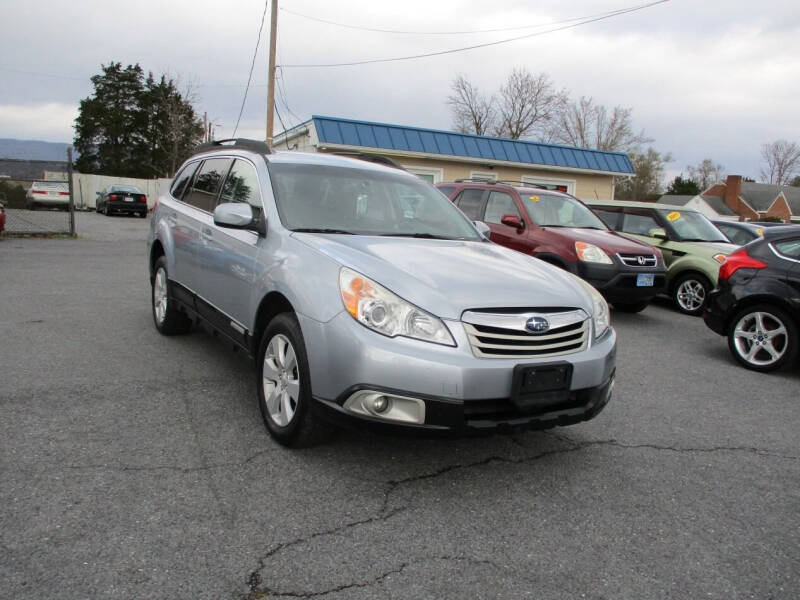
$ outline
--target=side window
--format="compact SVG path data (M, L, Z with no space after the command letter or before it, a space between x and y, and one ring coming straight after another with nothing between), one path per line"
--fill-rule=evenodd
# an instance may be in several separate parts
M488 223L501 224L502 215L511 214L521 217L512 197L508 194L503 192L491 191L487 203L484 221Z
M724 225L717 225L717 228L733 243L739 245L744 245L753 239L747 232L738 228Z
M437 189L445 195L449 197L453 192L456 188L453 186L437 186Z
M625 211L623 218L622 231L628 233L648 236L651 229L657 228L661 227L650 212L646 210L640 210L630 209Z
M232 159L225 158L205 159L184 200L184 201L206 212L212 212L216 203L216 193L223 178L227 172Z
M250 163L240 159L236 159L222 187L219 203L241 202L250 204L254 213L258 218L263 210L259 185L259 181L256 172L255 167Z
M179 200L181 199L186 188L198 166L199 162L195 162L187 165L180 171L176 175L173 179L173 183L169 193L174 197Z
M481 220L483 216L482 205L483 190L477 189L466 189L459 194L455 201L455 203L468 218L472 220Z
M778 253L784 256L795 259L800 259L800 239L794 239L792 240L787 240L775 243L774 246Z
M593 212L612 230L618 230L619 228L622 214L619 209L603 207L605 208L592 208Z

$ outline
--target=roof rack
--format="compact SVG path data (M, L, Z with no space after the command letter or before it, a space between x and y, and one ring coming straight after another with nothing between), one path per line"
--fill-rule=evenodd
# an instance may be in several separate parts
M334 155L347 157L375 163L405 171L407 169L392 159L382 155L360 152L339 151L333 153Z
M469 182L489 184L495 184L499 181L490 179L480 178L460 178L454 180L454 183L458 183Z
M269 154L273 153L271 149L264 141L242 138L229 138L210 141L204 143L195 148L194 153L196 153L228 147L231 148L251 150L264 154Z

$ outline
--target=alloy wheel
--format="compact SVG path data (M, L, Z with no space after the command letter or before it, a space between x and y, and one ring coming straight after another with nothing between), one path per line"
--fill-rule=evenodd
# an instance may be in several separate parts
M268 414L275 424L281 427L285 427L292 421L297 409L300 391L300 375L297 358L293 346L287 337L282 334L277 334L269 342L264 357L262 374L264 395Z
M153 305L156 319L159 325L163 324L166 317L168 301L166 273L163 268L159 268L155 275L153 291Z
M733 331L733 338L735 350L745 362L756 366L765 367L774 364L782 358L789 348L789 338L786 325L776 315L763 311L757 311L744 315L736 324Z
M678 303L683 310L690 312L696 311L702 307L705 301L706 293L705 289L702 283L694 279L688 279L681 283L677 290L676 296Z

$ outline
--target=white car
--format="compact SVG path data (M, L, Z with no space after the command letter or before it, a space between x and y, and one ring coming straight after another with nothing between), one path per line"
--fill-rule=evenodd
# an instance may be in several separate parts
M67 182L45 181L32 182L32 184L26 195L26 208L30 210L35 210L40 207L53 208L59 208L64 210L68 210L69 202L69 190Z

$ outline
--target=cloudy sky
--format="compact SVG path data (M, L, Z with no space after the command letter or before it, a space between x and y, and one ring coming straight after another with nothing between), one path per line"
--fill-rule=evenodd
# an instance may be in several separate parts
M278 45L285 95L278 107L287 126L316 114L446 129L452 124L446 101L452 76L462 72L487 93L496 91L514 66L545 73L574 96L590 95L602 104L632 106L635 125L654 139L653 147L674 157L669 174L675 174L707 157L723 164L728 172L757 177L761 166L760 145L781 138L800 142L800 11L793 1L671 0L640 11L562 31L480 49L415 60L346 67L302 68L287 65L330 63L399 57L475 45L546 30L551 23L643 4L646 0L495 0L491 2L472 0L383 2L363 0L280 0ZM89 78L107 62L137 63L156 73L168 73L195 89L197 108L217 123L217 138L230 135L237 120L264 6L263 0L158 0L118 1L0 0L0 137L70 142L79 101L92 93ZM238 134L264 139L268 22L256 58L253 79ZM527 29L466 34L407 34L372 32L313 21L296 13L356 27L419 32L469 31L531 26Z

